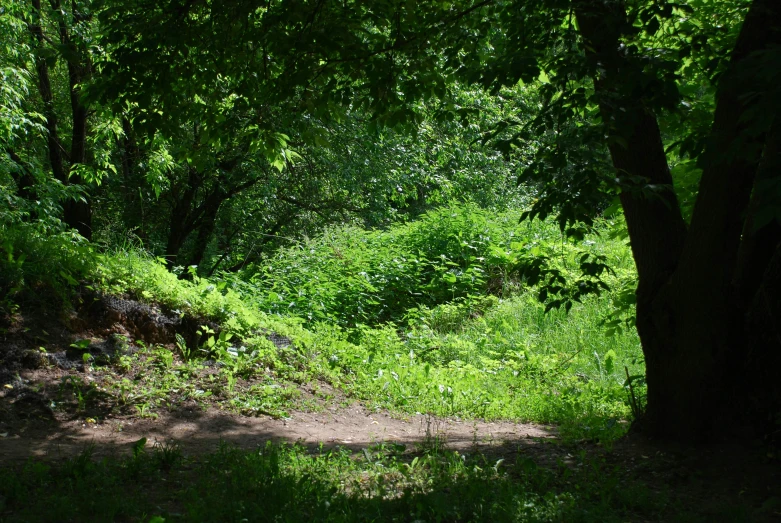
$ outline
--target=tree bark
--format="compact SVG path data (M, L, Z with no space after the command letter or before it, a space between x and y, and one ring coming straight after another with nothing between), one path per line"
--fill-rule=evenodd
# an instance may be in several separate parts
M88 76L91 68L89 57L80 53L72 41L63 15L59 14L58 25L61 45L70 49L71 55L67 60L68 74L72 120L70 163L72 169L74 165L86 163L87 125L88 113L87 109L81 102L81 86ZM90 199L86 198L82 200L70 200L64 203L64 217L67 224L77 229L79 233L87 239L91 239L92 231L92 212ZM75 1L71 6L73 19L77 23L86 20L76 12ZM83 184L81 177L71 173L71 183L78 184ZM61 13L61 6L59 1L53 3L53 7ZM74 61L73 56L78 56L80 61Z
M660 293L667 285L677 266L686 236L686 227L673 191L672 181L656 117L640 100L619 93L633 90L622 88L626 83L637 82L636 71L620 53L621 28L626 26L626 11L622 3L608 3L597 0L582 0L576 7L578 25L589 58L597 75L594 81L595 90L599 100L601 116L608 131L608 146L614 166L625 188L619 197L626 217L631 246L638 273L636 323L645 358L648 389L648 412L657 412L657 390L666 388L664 362L665 347L672 340L671 321L661 322L655 320L660 314L653 310ZM642 187L654 184L660 189L649 197L644 196ZM668 423L663 419L655 419L648 425L653 428Z
M781 381L778 376L781 365L781 241L776 247L763 275L762 281L748 310L746 331L748 351L745 355L744 375L749 378L741 382L744 400L742 406L757 426L761 434L770 435L770 444L781 444L781 433L778 426L781 409Z
M202 206L203 207L198 231L189 261L187 266L199 266L202 260L210 240L215 228L218 213L221 205L226 197L217 192L209 196Z
M48 64L43 56L38 56L35 60L39 91L43 104L46 121L48 154L53 176L57 180L63 183L67 183L67 175L64 165L63 154L64 150L60 142L58 134L58 119L55 109ZM45 41L42 25L43 19L40 0L32 0L35 19L27 26L40 47L44 47Z
M123 179L122 194L127 204L123 208L123 220L128 230L137 230L136 234L143 244L148 244L149 240L146 227L143 196L140 189L144 186L144 181L137 171L137 166L144 156L137 142L134 130L131 123L127 118L122 118L122 125L123 133L117 144L120 152L120 161Z
M46 121L48 153L53 177L65 185L71 184L70 169L65 166L65 150L59 137L58 122L48 66L45 58L41 56L36 59L39 92L43 102ZM79 93L79 86L84 77L79 72L83 64L74 64L68 59L73 129L69 162L71 167L75 164L84 162L86 154L86 134L87 110L80 104ZM75 229L87 239L91 239L91 208L88 200L82 201L69 199L63 202L63 220L66 225ZM46 44L46 38L43 31L43 14L40 0L32 0L34 18L28 27L40 48ZM66 46L71 44L65 22L61 19L58 24L61 43ZM59 9L61 5L57 1L52 7ZM78 184L82 181L77 177L72 181Z
M747 346L744 312L737 305L739 292L733 287L739 248L747 209L765 138L764 132L748 128L750 103L743 95L757 88L750 76L742 77L746 62L771 45L779 43L781 4L775 0L754 0L744 23L727 72L721 79L710 143L691 226L686 230L674 193L656 118L632 86L638 86L638 72L620 51L622 27L626 27L626 13L622 3L597 0L582 0L576 3L576 15L588 57L598 66L594 84L609 137L609 147L614 166L631 184L621 195L639 279L637 294L637 327L645 356L648 399L646 414L641 426L648 433L667 439L692 441L713 438L715 426L726 418L736 420L747 389L738 385L746 381L735 364L744 360ZM637 180L662 188L651 198L646 198L638 191Z
M687 439L696 440L711 438L721 426L752 423L745 416L746 389L742 386L749 378L742 373L748 347L745 319L746 310L741 306L741 291L733 286L747 211L768 129L747 128L754 123L750 113L753 102L744 95L760 88L756 77L745 74L757 53L781 42L781 3L774 0L755 0L744 21L727 71L719 82L714 120L705 157L705 164L688 237L667 293L654 302L654 320L671 325L674 337L656 348L659 358L654 364L661 379L652 396L649 380L648 418L661 436L670 437L679 432Z
M737 290L741 308L745 309L749 306L763 281L764 274L775 252L775 246L781 242L781 222L776 218L766 222L762 215L775 206L781 205L781 196L775 188L781 167L781 120L776 120L768 136L744 224L735 272L732 285Z
M177 258L187 236L194 230L196 223L191 208L195 198L196 194L202 183L202 178L198 172L194 169L190 168L188 178L181 193L181 198L177 193L179 191L173 191L174 204L172 210L170 218L168 231L169 231L165 255L169 265L172 266L176 265Z

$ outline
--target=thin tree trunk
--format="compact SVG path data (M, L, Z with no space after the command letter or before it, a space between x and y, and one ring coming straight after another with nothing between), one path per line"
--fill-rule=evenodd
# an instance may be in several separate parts
M65 150L59 138L58 123L48 65L44 57L37 57L36 64L39 91L44 105L44 113L46 120L47 137L49 158L54 178L66 185L70 184L70 168L65 167ZM68 63L73 125L73 129L69 162L71 166L75 164L84 162L86 153L86 133L87 111L80 103L78 90L83 77L79 72L80 64L73 64L69 59ZM74 228L87 239L91 239L91 211L89 200L69 200L63 201L63 220L69 227ZM47 42L42 28L43 16L40 0L32 0L34 20L27 26L41 48ZM64 20L59 20L59 26L61 43L68 46L70 42ZM60 3L55 1L53 8L60 9ZM82 181L77 177L72 181L78 184Z
M58 121L54 105L54 101L48 67L46 60L43 56L38 56L35 60L39 91L42 99L46 121L48 153L54 178L63 183L67 183L67 174L65 170L63 158L63 149L58 136ZM32 0L35 19L27 26L41 48L46 44L42 26L43 19L40 0Z
M200 224L191 256L189 261L188 266L199 266L202 260L214 230L219 209L225 198L225 197L218 192L211 195L203 205L203 212L201 216Z
M90 73L89 56L81 56L71 39L62 13L58 22L60 37L60 43L71 51L71 56L67 61L72 121L70 163L72 171L74 165L85 163L86 157L87 127L88 110L81 102L81 86ZM92 213L90 197L84 199L65 202L64 209L66 223L76 228L82 236L91 240L92 230ZM75 2L71 4L73 20L78 23L84 20L76 11ZM71 174L71 183L78 184L85 183L79 175ZM53 4L56 10L61 11L60 1ZM77 55L80 62L73 62Z
M202 183L202 178L196 170L191 168L189 172L188 179L182 192L181 197L174 191L175 204L172 209L168 228L169 234L165 253L169 266L176 265L177 259L180 251L187 237L194 229L196 221L191 210L192 204L195 199L196 194Z
M137 173L137 166L142 157L141 151L137 143L131 123L127 118L122 118L123 134L119 141L120 158L123 180L122 193L127 203L123 208L123 220L129 230L137 229L137 235L143 244L147 244L149 240L146 229L143 197L140 191L144 184L142 179Z

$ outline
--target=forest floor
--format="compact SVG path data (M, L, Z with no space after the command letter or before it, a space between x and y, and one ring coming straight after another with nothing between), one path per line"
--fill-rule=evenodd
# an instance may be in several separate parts
M214 454L225 442L245 452L264 448L267 442L296 444L313 455L333 448L360 457L391 445L409 469L411 460L432 450L480 457L483 463L532 464L555 479L548 486L558 494L574 488L587 498L608 499L619 520L666 521L781 521L781 469L777 455L770 448L726 443L694 447L663 445L635 435L607 444L588 441L564 441L553 426L503 421L468 420L419 414L411 415L374 410L325 384L300 384L296 407L281 415L244 415L224 407L217 396L169 402L167 407L150 411L143 407L126 405L102 386L107 379L120 380L115 367L81 364L73 354L73 340L90 339L93 347L108 342L108 331L91 327L84 318L65 318L39 311L14 318L0 336L0 469L16 470L33 460L59 464L86 454L92 458L118 459L139 452L139 442L151 450L176 446L176 453L194 458ZM613 490L650 499L616 501ZM8 508L3 512L3 495L0 491L0 520L15 520ZM126 368L123 373L139 376L143 369ZM131 331L133 326L119 325L120 330ZM39 350L45 335L46 352ZM642 486L635 495L629 486ZM450 516L433 517L447 521Z

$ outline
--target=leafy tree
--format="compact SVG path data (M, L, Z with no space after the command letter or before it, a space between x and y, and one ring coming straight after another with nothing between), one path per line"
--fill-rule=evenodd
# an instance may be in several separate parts
M619 193L638 270L637 323L647 364L648 402L644 425L651 434L673 439L699 439L712 436L726 419L772 424L781 410L781 390L777 376L780 351L777 336L781 230L778 219L777 122L778 51L781 37L781 4L773 0L745 2L583 0L411 3L340 2L220 3L159 4L156 10L186 32L172 41L145 25L123 34L141 34L142 45L117 40L129 59L119 70L164 71L138 63L153 45L163 44L170 52L184 53L196 34L229 35L210 56L266 97L271 83L284 91L306 90L311 111L330 111L333 103L346 97L377 113L379 122L416 121L413 100L445 95L452 78L478 82L498 92L503 87L548 78L541 91L544 101L538 117L506 140L504 147L515 147L539 133L572 135L574 139L553 141L559 148L574 143L608 149L614 173L588 167L583 154L553 154L544 146L536 165L546 167L551 176L575 164L564 188L547 185L549 197L540 199L532 209L531 216L558 212L563 229L574 233L593 218L595 194ZM714 86L712 125L684 126L666 140L659 123L692 113L679 108L688 67ZM674 187L667 147L697 160L701 176L689 225L685 220ZM746 15L742 26L725 17L731 12ZM258 80L249 72L253 70L274 73ZM583 129L566 127L578 118L584 122ZM149 81L165 91L159 76ZM171 60L164 52L151 60Z
M649 390L647 422L652 431L663 436L696 439L711 435L719 428L718 421L752 411L764 422L779 412L779 388L773 376L756 372L778 359L778 350L757 339L772 323L749 328L753 318L767 314L768 296L777 296L777 261L773 261L773 251L779 251L778 223L765 222L767 236L757 243L758 228L752 224L763 203L750 204L752 192L755 200L763 198L762 164L774 160L775 152L767 147L777 108L768 98L771 84L760 70L772 64L781 26L781 10L775 2L753 1L724 73L719 77L712 128L700 159L703 171L690 226L685 223L676 197L655 112L678 100L671 65L661 64L649 71L643 62L651 59L639 50L623 53L621 43L630 42L635 32L631 14L622 3L583 2L574 4L587 62L599 71L594 76L594 97L609 138L608 147L620 180L625 184L620 194L638 270L637 325L645 352ZM643 27L650 34L674 16L675 9L669 4L638 11L636 17L648 20ZM746 269L753 274L750 282L745 277ZM642 194L652 188L653 195Z
M146 185L128 213L137 221L140 208L159 196L170 208L151 213L167 237L154 239L171 258L184 251L190 264L212 256L211 270L252 262L254 240L244 225L256 216L259 234L278 237L283 229L347 218L380 223L392 212L415 214L416 206L455 185L466 190L482 168L498 173L514 168L540 191L526 217L556 216L564 233L578 239L614 196L623 210L638 271L636 323L647 362L648 406L641 427L663 438L695 440L713 436L728 420L776 431L781 409L779 318L781 287L781 181L778 172L778 95L781 36L781 5L775 0L542 0L436 0L420 3L354 0L200 1L102 0L95 5L33 1L19 19L26 20L38 88L40 112L48 146L45 160L30 147L12 157L19 140L4 133L4 168L17 187L17 197L29 189L35 167L48 163L56 181L43 186L77 186L111 162L122 167L125 189L134 194L140 180ZM548 303L566 306L601 285L575 290L541 261L528 267L527 278L543 280ZM462 100L464 84L487 88L501 110ZM87 233L88 208L65 201L65 222ZM510 161L501 169L489 153L459 155L477 143L492 146ZM581 268L592 278L607 268L586 258ZM90 126L87 101L95 108L111 108ZM121 200L107 186L107 216ZM63 143L57 123L65 116L71 143ZM415 174L392 170L399 163L422 166ZM2 102L16 114L18 96L5 94ZM518 96L520 84L537 88L535 97ZM419 131L411 141L386 129ZM57 92L67 92L71 105L55 102ZM361 192L377 178L377 191L367 196ZM116 148L102 147L113 135ZM377 162L362 169L359 159Z
M600 0L582 0L529 7L525 27L538 16L551 15L553 33L560 32L558 44L533 62L551 77L549 110L542 114L541 123L548 129L575 115L591 112L603 129L638 271L637 324L646 360L649 405L643 422L650 433L666 438L692 440L713 437L727 420L749 422L772 430L781 408L778 372L779 345L772 335L778 320L778 283L781 230L777 214L778 186L776 137L777 99L774 95L781 33L781 7L775 2L757 0L751 3L728 58L724 49L708 57L715 86L713 124L703 137L702 126L687 129L684 140L702 173L689 225L684 219L674 187L658 117L678 112L681 65L702 59L702 21L720 17L720 3L692 2L693 6L663 2L636 3ZM582 206L556 198L539 201L532 214L559 208L565 228L589 217ZM534 56L533 49L522 50L521 43L508 29L508 57ZM674 47L668 46L675 31L683 38ZM585 195L605 189L598 180ZM531 31L523 36L534 42Z

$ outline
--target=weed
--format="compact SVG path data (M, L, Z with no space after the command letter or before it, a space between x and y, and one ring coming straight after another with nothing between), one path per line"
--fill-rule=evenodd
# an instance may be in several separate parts
M157 440L153 447L155 461L161 470L169 471L175 466L181 463L183 459L183 455L179 445L176 441L170 440L161 442Z
M156 419L160 416L157 413L152 411L150 403L146 402L139 405L135 405L137 412L139 417L144 418Z
M190 360L193 352L189 349L185 340L178 332L175 336L176 342L176 346L180 354L184 361Z

